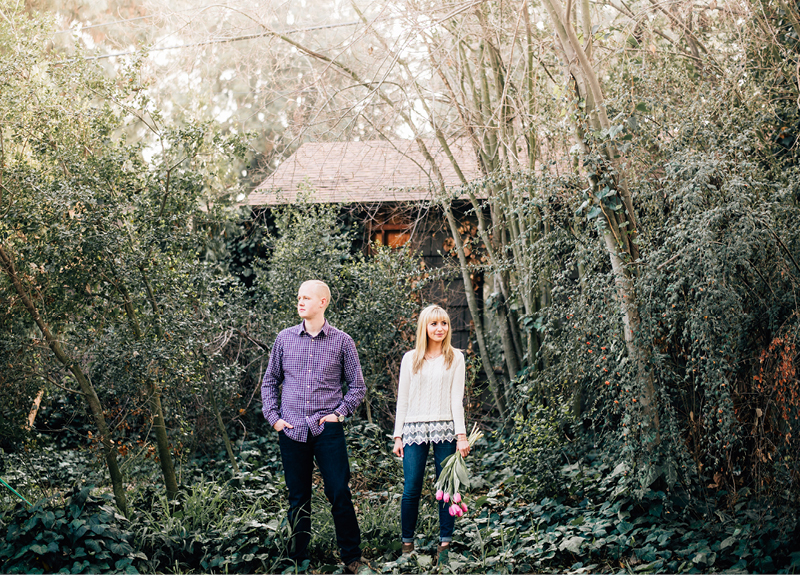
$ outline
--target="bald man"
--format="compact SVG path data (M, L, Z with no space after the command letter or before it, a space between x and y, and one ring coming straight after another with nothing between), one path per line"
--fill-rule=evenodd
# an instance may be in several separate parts
M278 433L286 483L289 493L289 525L293 527L288 556L299 564L305 560L310 539L310 522L313 466L316 461L323 479L325 493L330 503L341 557L348 571L352 573L367 573L372 572L361 556L359 529L349 487L350 469L342 423L345 418L354 413L366 390L355 344L349 335L331 326L323 317L330 300L330 290L324 282L311 280L303 283L298 290L297 310L302 322L279 333L271 351L269 363L262 382L262 407L264 416ZM343 393L343 383L347 383L347 392Z

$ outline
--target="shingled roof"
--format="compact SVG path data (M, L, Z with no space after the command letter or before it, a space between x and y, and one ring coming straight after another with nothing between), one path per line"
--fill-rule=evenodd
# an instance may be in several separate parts
M383 141L305 143L249 194L248 205L259 206L293 203L305 189L309 201L319 203L372 203L402 201L417 201L431 199L433 174L414 141L409 140ZM449 145L455 158L468 181L481 177L475 155L468 143L462 140ZM436 161L448 187L459 186L461 182L438 142L427 139L426 145Z

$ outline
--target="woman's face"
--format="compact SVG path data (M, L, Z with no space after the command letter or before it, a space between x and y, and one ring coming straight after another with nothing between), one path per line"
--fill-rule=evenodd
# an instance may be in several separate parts
M441 343L445 338L449 330L448 320L444 318L431 320L427 325L427 334L429 341Z

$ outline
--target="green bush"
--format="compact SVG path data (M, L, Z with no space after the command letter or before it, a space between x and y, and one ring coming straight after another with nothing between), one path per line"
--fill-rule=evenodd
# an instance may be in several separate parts
M3 518L0 525L3 530L2 539L4 543L0 549L0 571L7 573L49 573L56 572L79 573L96 573L115 572L138 573L136 565L138 561L146 559L145 555L133 548L133 535L127 530L129 526L127 520L115 511L112 499L108 496L98 497L90 495L91 487L85 487L74 492L65 505L56 505L51 502L41 501L28 509L19 503L15 512Z
M415 297L413 281L419 271L417 259L409 251L378 248L369 258L354 246L354 233L342 222L337 206L316 204L301 204L275 209L275 229L267 238L268 256L256 261L253 294L255 310L254 323L260 339L270 344L280 330L299 323L295 305L297 290L302 282L308 279L320 279L331 287L332 296L326 317L332 325L347 332L356 342L367 388L367 396L361 406L368 422L387 425L394 413L395 384L403 353L412 347L415 327L415 313L420 309Z
M131 526L137 545L149 558L142 564L148 572L272 572L284 559L285 541L288 533L284 518L285 512L281 505L278 488L270 472L257 475L243 474L226 483L209 480L197 480L180 492L177 498L170 500L150 487L138 492L132 503L138 510L132 518Z

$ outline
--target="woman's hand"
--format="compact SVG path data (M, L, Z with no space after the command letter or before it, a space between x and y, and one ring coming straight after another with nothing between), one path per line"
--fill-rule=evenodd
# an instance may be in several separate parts
M470 450L469 443L467 440L465 435L459 435L457 438L457 444L456 449L460 452L463 457L465 457L469 454Z
M398 457L403 458L403 443L401 437L394 437L395 441L393 449L393 453Z

